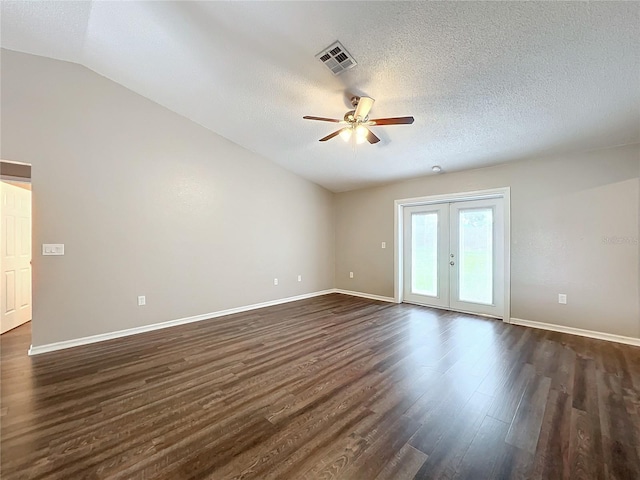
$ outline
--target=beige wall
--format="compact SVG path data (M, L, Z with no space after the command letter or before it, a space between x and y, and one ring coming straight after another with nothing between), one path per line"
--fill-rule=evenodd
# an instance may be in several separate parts
M640 337L639 274L640 146L634 145L560 157L520 162L502 166L414 179L384 186L336 194L336 288L394 297L394 261L393 257L394 199L470 191L511 186L511 317L635 337ZM567 293L568 305L557 304L558 293ZM380 249L381 241L386 241L389 248ZM349 278L349 271L354 271L354 279ZM613 237L614 243L605 242Z
M301 179L254 154L78 65L2 50L2 140L0 159L33 163L34 239L34 346L135 327L334 287L393 297L393 204L395 199L510 186L512 209L512 317L636 337L640 336L640 249L638 245L640 201L640 149L638 145L417 179L335 195ZM66 243L65 257L42 257L38 251L42 243ZM568 305L557 304L557 293L568 293ZM147 295L147 307L136 306L136 295ZM606 243L603 239L615 237L623 243ZM280 279L279 287L272 286L274 276ZM380 249L380 241L387 241L388 249Z
M332 288L334 280L333 194L284 170L254 154L79 65L2 50L2 142L0 158L32 164L34 227L34 286L33 345L38 346L54 342L109 332ZM44 257L39 254L41 243L65 243L66 254L62 257ZM147 295L147 306L137 307L137 295ZM279 278L280 286L273 286L273 277ZM297 283L297 274L303 275L303 283Z

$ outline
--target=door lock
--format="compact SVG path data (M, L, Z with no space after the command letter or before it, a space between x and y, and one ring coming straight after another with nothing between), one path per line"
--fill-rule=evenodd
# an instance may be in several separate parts
M455 262L453 261L451 261L449 262L451 266L454 266L455 264Z

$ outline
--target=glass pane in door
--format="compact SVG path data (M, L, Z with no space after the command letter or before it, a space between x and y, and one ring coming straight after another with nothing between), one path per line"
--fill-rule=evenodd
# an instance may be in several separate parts
M459 268L459 300L462 301L489 305L493 304L493 208L478 208L459 210L459 250L458 254Z
M437 297L438 293L438 213L420 213L412 215L412 235L411 242L412 246L411 259L411 289L412 293Z

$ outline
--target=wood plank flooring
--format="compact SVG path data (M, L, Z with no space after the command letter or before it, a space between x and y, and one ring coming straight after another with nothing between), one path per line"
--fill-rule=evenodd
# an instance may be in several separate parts
M1 336L1 475L3 479L395 479L640 479L640 348L508 325L499 321L404 304L395 305L335 294L28 358L29 324Z

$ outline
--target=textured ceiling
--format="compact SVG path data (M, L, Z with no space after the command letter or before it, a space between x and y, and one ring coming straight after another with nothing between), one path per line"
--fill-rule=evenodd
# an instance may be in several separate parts
M2 2L2 47L79 63L141 94L308 179L336 192L429 173L437 163L447 172L573 150L585 150L640 141L640 2L97 2ZM412 115L417 119L412 126L377 127L374 131L383 141L376 145L349 145L338 138L323 144L316 140L334 130L336 125L302 120L303 114L341 118L347 109L349 92L375 97L373 117ZM313 56L334 41L340 40L360 65L336 78Z

